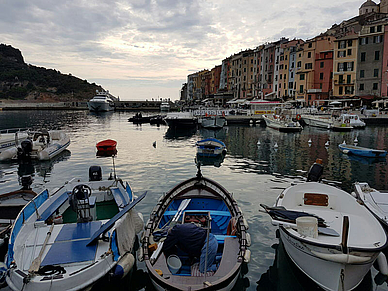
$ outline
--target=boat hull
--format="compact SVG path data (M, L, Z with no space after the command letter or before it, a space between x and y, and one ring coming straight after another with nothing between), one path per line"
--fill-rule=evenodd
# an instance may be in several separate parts
M195 118L184 118L174 119L166 118L165 120L168 126L174 128L193 128L197 126L197 119Z
M265 116L263 116L265 122L267 126L280 132L299 132L304 128L297 123L292 121L286 122L279 121Z
M201 122L201 126L204 128L209 129L219 129L223 128L226 123L226 119L222 117L211 117L209 118L203 118Z
M375 158L385 157L387 154L388 153L384 150L378 150L365 148L340 144L339 147L340 150L344 153L350 155L355 155L364 157Z
M97 102L93 101L90 101L86 104L88 105L88 109L93 112L104 112L113 111L114 109L114 105L113 103Z
M372 266L372 265L378 254L379 253L364 253L368 256L371 256L372 259L365 263L361 264L349 264L331 261L319 257L315 254L325 254L338 253L339 257L342 254L332 249L307 244L289 235L285 229L281 226L280 231L280 237L284 245L286 251L291 259L300 270L321 287L326 290L351 290L357 287L361 282Z

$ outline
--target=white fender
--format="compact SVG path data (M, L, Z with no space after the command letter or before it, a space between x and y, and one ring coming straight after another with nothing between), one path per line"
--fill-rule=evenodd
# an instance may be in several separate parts
M250 247L251 245L251 237L249 233L246 233L246 235L247 247Z
M246 250L245 253L244 257L244 261L245 263L249 263L250 262L251 252L250 250Z
M249 229L249 225L246 219L245 218L244 216L243 219L243 223L247 231Z
M388 266L386 257L384 253L382 252L381 251L377 258L377 262L380 270L380 273L387 276L388 274Z
M118 278L122 278L126 276L132 268L134 266L135 260L134 256L130 253L126 253L118 262L114 269L113 276Z

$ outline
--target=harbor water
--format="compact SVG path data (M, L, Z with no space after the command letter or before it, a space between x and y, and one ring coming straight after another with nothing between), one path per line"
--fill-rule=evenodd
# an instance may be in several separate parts
M380 190L388 190L387 162L385 158L380 160L363 158L356 158L342 154L338 148L338 144L345 142L352 145L357 138L359 146L388 149L388 126L368 126L364 129L344 133L306 127L299 133L280 133L272 129L259 125L254 126L230 125L218 131L201 130L176 132L170 131L166 125L159 126L147 124L136 125L127 121L134 114L130 112L110 112L103 114L95 114L85 111L0 111L0 129L20 127L38 129L62 129L70 135L71 143L67 150L49 162L36 162L26 165L20 165L16 162L0 163L0 194L19 189L18 176L32 174L34 179L32 187L37 192L58 187L75 176L88 180L88 168L93 165L101 165L105 179L113 171L112 158L96 158L96 143L105 139L116 139L118 152L114 161L116 174L123 180L129 182L135 194L148 191L147 197L135 208L143 214L146 222L158 198L178 183L194 176L197 170L195 165L196 141L209 137L214 137L223 141L227 147L227 155L220 166L202 166L203 175L218 182L233 194L244 214L250 226L249 231L252 239L250 264L234 290L321 290L293 265L276 236L276 227L272 225L267 214L260 212L260 204L273 205L277 196L292 183L303 181L307 175L307 171L317 158L323 159L324 171L323 178L326 182L350 192L355 181L368 182L370 186ZM152 290L143 263L139 262L130 282L126 279L118 285L123 290ZM378 286L374 281L377 271L372 269L357 290L388 290L387 283Z

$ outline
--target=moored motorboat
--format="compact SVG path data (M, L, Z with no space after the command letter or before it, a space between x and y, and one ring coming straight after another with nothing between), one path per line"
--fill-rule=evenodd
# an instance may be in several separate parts
M303 128L299 123L298 121L294 121L289 117L291 116L281 115L263 115L263 118L267 126L274 129L278 130L281 132L298 132L302 130Z
M239 276L241 267L244 261L248 261L250 252L247 248L250 243L250 238L247 232L247 224L236 202L230 193L218 183L202 176L199 167L197 176L182 182L177 185L161 197L151 214L145 230L143 242L143 254L145 263L152 281L157 290L208 290L231 290ZM173 228L184 225L191 224L191 222L197 222L203 233L207 234L200 244L203 244L202 250L207 247L203 240L215 237L218 245L214 262L208 265L205 258L204 270L208 271L201 272L195 259L187 253L180 249L175 254L175 261L180 262L174 270L167 260L164 251L163 245L167 240L161 241L160 237L163 231L175 224ZM213 268L210 273L209 267Z
M28 131L25 129L16 128L18 129L9 129L1 130L0 133L0 153L10 148L17 146L23 141L28 138Z
M164 119L169 127L174 129L179 128L192 128L196 127L198 123L198 119L194 116L192 112L171 112L166 115L165 119Z
M368 272L377 258L381 269L388 271L387 264L384 254L380 252L387 246L387 238L384 230L377 220L366 208L361 205L348 193L335 187L311 181L286 188L278 197L274 207L263 206L272 218L272 223L279 226L280 237L289 256L298 268L325 290L351 290L357 287Z
M135 261L135 253L134 244L137 238L137 234L143 227L142 215L131 209L144 198L145 193L136 198L128 184L124 185L122 181L116 178L111 180L102 180L101 167L93 166L90 170L90 181L82 181L78 179L72 179L50 193L46 189L25 206L15 220L9 242L6 263L9 269L6 280L9 287L13 290L82 290L90 287L99 279L109 273L115 276L122 276L130 271Z
M356 114L347 114L343 113L342 115L341 113L341 118L343 118L345 120L349 120L350 126L357 129L364 128L366 127L366 123L362 121L358 115Z
M336 117L337 116L318 115L302 114L302 118L305 123L306 124L310 126L316 127L333 130L334 131L340 131L347 132L345 131L350 131L354 128L350 125L350 120L343 117L344 116Z
M215 157L221 155L225 156L227 151L226 150L226 145L221 141L217 139L213 138L208 138L199 141L196 143L197 151L197 155L200 156L211 157Z
M28 159L47 160L51 159L66 149L70 144L70 138L65 132L57 130L53 130L49 131L45 130L38 131L29 131L29 137L17 146L12 147L0 153L0 161L5 161L15 159Z
M355 155L364 157L377 158L382 158L386 156L388 151L384 150L374 149L357 146L353 145L348 145L343 143L338 145L339 149L344 153L350 155Z
M201 127L208 129L219 129L223 128L226 124L226 118L222 116L218 116L214 115L215 116L209 116L201 117L199 121Z
M114 102L119 100L115 97L108 92L110 91L103 91L105 90L100 91L96 90L96 94L93 98L89 100L87 104L90 111L95 112L106 112L115 110L115 106Z

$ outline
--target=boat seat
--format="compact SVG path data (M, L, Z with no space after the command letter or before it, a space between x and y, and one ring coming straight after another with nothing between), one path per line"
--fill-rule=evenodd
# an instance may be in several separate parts
M101 225L101 221L91 221L93 222L69 224L64 225L41 263L42 266L49 265L56 265L74 263L88 261L93 261L95 258L97 248L97 244L87 246L88 241L94 232L99 229Z
M39 221L44 221L48 219L56 210L68 200L69 194L70 196L72 192L71 191L67 191L63 193L58 197L56 199L41 215L40 219L37 220Z
M231 217L231 215L229 211L211 210L201 210L191 209L187 209L187 211L199 213L210 213L211 217L216 216L222 216ZM173 216L175 215L177 211L175 210L171 210L169 211L165 211L164 214L166 216Z
M230 235L224 235L214 234L214 235L217 240L218 244L224 244L226 238L236 238L236 236L232 235L234 236Z

